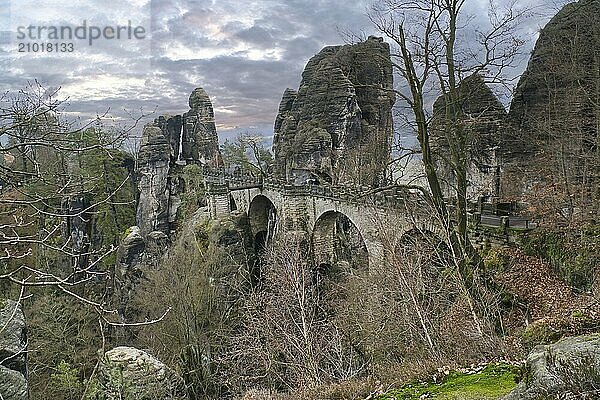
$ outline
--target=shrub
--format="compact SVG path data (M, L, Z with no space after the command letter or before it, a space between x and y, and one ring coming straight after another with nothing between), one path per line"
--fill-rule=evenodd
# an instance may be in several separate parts
M595 225L589 225L578 230L568 229L542 229L533 232L523 238L523 249L526 254L542 258L550 262L554 269L566 282L579 291L589 291L598 277L600 261L600 228Z

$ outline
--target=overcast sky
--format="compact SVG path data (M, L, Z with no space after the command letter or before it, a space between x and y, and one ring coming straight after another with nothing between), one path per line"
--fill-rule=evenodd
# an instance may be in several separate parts
M114 116L123 117L125 108L133 112L157 110L157 114L186 112L189 93L196 87L203 86L212 99L219 131L225 133L234 129L255 129L269 135L282 93L287 87L298 88L305 63L324 46L343 43L346 39L341 32L353 32L368 35L374 33L365 13L371 0L350 1L346 0L135 0L112 2L101 0L0 0L0 31L11 31L10 41L6 35L0 36L0 86L3 91L21 88L29 81L36 79L47 88L60 88L61 97L68 99L68 112L87 117L110 110ZM85 22L88 27L108 28L109 35L121 26L142 27L144 38L98 39L89 46L89 31L87 40L75 40L73 52L57 53L17 52L19 43L47 42L47 31L43 31L41 39L19 39L18 26L77 27ZM523 28L531 48L539 30L554 11L546 5L537 9L537 13ZM470 12L484 20L488 0L470 0Z

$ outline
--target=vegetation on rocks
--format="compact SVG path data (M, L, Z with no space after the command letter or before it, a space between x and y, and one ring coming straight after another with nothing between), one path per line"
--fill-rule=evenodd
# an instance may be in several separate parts
M477 372L458 372L454 371L443 377L440 382L429 381L425 382L418 381L406 384L399 388L377 397L378 400L417 400L428 399L451 400L496 400L500 399L514 389L521 374L520 368L510 364L497 363L489 365Z
M492 181L479 196L501 202L499 174L515 166L494 161L509 115L486 84L486 78L498 79L522 44L513 34L520 12L493 15L491 36L481 36L483 56L464 61L465 48L455 40L462 37L462 0L440 2L389 0L378 2L370 17L392 44L373 37L354 45L327 47L308 62L299 91L286 90L275 122L273 157L260 138L245 134L219 148L212 104L205 89L196 88L189 99L190 111L182 115L160 117L145 127L137 159L121 150L114 132L96 126L70 132L61 127L56 109L36 103L24 112L13 107L43 98L24 93L0 118L0 130L11 137L0 144L0 176L7 185L0 193L0 302L18 300L26 314L0 350L0 373L29 382L29 392L34 399L180 399L391 400L498 400L512 391L512 395L599 394L600 330L600 229L594 219L599 181L592 173L598 165L598 126L590 125L599 95L587 87L585 132L573 132L575 153L585 155L585 175L567 165L568 151L560 151L562 165L544 166L550 176L557 168L562 182L515 180L516 191L546 184L538 229L510 227L508 216L476 233L496 240L477 249L472 240L475 205L470 204L472 163ZM397 95L408 106L428 184L427 188L388 179L386 169L391 162L392 104ZM531 89L531 72L526 74L515 104L524 108L523 95ZM393 70L406 81L408 91L393 89ZM433 107L425 92L438 88L440 97ZM1 332L15 317L4 311L0 323ZM577 8L570 6L558 16L568 22ZM491 360L525 360L526 368L513 361L489 364ZM584 8L598 5L598 0L580 0ZM540 52L549 43L545 29ZM591 129L597 135L593 143L587 140ZM564 140L553 144L564 150Z

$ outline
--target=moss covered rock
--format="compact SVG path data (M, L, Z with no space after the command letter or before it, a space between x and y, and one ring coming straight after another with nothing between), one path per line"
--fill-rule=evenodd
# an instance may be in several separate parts
M595 399L600 397L600 335L583 336L567 338L553 344L536 346L527 357L527 369L526 378L507 396L502 400L533 400L549 398L555 398L559 395L566 399Z

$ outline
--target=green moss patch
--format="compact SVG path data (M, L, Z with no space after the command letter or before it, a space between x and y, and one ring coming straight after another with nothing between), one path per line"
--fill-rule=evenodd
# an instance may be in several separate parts
M381 400L403 400L422 399L467 400L494 400L499 399L508 393L516 386L520 368L507 364L499 363L489 365L480 372L470 374L466 373L454 372L445 377L441 383L427 382L415 382L407 384L399 389L393 390L377 398Z

